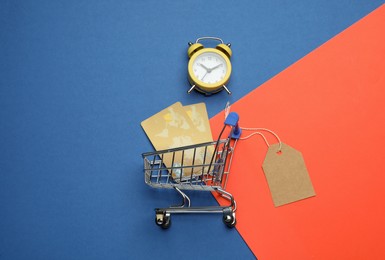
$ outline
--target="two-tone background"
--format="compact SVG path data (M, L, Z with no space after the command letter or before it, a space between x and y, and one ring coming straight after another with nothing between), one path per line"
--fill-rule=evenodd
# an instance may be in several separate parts
M385 53L384 48L385 14L383 1L245 1L237 3L218 1L14 1L2 0L0 4L0 259L120 259L163 258L296 259L382 259L385 255L381 249L385 231L384 224L378 220L385 216L385 211L381 205L383 196L384 170L381 153L384 143L383 82ZM177 101L186 105L205 101L214 129L220 122L218 115L228 100L240 111L241 121L275 129L289 144L302 150L317 194L314 198L278 208L272 207L263 174L256 175L258 181L242 179L242 172L232 172L232 185L240 195L238 229L228 230L217 215L174 215L171 229L164 231L155 225L153 208L180 202L177 194L171 190L154 190L144 184L142 154L153 149L140 125L141 121ZM217 36L232 44L233 71L229 87L233 95L224 92L208 97L195 93L188 95L187 66L187 43L201 36ZM217 204L211 194L190 192L192 202L198 204ZM250 162L249 147L243 147L234 160ZM255 144L257 156L262 156L265 148L262 142ZM254 196L251 184L261 193ZM239 192L241 183L245 183L245 188ZM303 215L310 217L298 220Z

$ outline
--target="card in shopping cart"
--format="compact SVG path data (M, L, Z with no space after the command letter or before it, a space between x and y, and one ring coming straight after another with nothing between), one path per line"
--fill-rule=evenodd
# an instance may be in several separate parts
M202 139L204 142L208 142L212 141L212 136L211 129L207 112L206 107L204 103L197 103L199 104L195 104L183 106L184 109L191 120L193 124L196 129L200 134Z
M206 110L203 103L183 107L181 103L177 102L140 123L154 147L157 151L202 143L212 141L211 129L210 129ZM210 161L213 149L203 150L197 150L188 150L184 152L179 152L172 156L166 153L162 159L166 167L180 167L182 164L186 170L173 172L172 175L176 181L182 181L200 174L202 167L198 167L192 166Z

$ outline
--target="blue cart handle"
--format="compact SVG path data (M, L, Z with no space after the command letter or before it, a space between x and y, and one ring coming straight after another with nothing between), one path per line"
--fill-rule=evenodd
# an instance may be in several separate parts
M230 112L232 113L229 113L225 120L224 124L232 127L231 138L235 139L239 139L242 131L238 124L239 119L239 115L235 112Z

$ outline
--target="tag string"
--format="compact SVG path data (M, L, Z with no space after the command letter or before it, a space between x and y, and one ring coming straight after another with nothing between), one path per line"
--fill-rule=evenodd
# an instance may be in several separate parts
M269 129L265 128L253 128L239 127L243 130L248 131L264 131L269 133L273 135L277 140L279 144L278 152L280 152L282 149L282 143L278 135L273 131ZM255 132L245 137L239 139L243 140L247 139L257 134L261 136L264 140L268 147L270 146L268 142L267 141L266 137L260 132Z
M227 117L230 112L230 104L229 100L226 104L225 108L224 109L224 113L225 121Z
M241 137L238 139L243 140L245 140L255 135L260 135L263 139L265 142L268 148L270 146L269 142L268 142L266 137L265 137L263 133L259 132L254 132L245 137ZM239 127L243 130L247 130L245 129L241 127Z
M279 144L279 147L277 152L281 152L282 148L282 143L278 135L273 131L269 129L265 128L253 128L241 127L239 128L245 131L255 131L247 136L239 138L241 140L245 140L255 135L259 135L261 136L268 147L270 146L269 141L268 143L267 139L264 134L259 131L262 131L267 132L273 135L277 140ZM225 120L230 112L231 105L230 107L230 102L227 102L225 107L224 112Z

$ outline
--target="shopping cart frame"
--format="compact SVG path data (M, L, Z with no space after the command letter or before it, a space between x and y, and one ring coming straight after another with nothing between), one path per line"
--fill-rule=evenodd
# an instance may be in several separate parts
M231 228L236 225L235 210L236 212L236 202L232 194L226 191L226 187L230 172L231 164L237 139L240 137L241 130L238 126L239 115L232 111L227 117L223 128L219 136L217 141L210 142L168 149L152 152L143 153L145 183L154 188L174 189L182 196L182 203L179 205L155 209L155 223L159 226L165 229L170 227L171 223L171 214L204 213L221 213L223 216L223 221L225 225ZM181 190L208 191L215 192L230 202L224 206L191 206L191 199ZM230 132L227 138L220 139L226 127L230 127ZM188 153L192 158L188 163L184 163ZM199 156L202 161L197 160Z

